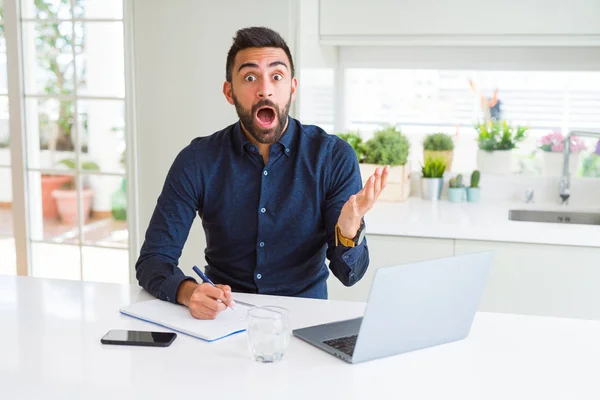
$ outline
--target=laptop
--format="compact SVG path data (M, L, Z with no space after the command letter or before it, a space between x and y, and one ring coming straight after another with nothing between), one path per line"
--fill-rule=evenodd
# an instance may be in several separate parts
M293 330L293 335L349 363L358 363L461 340L467 337L480 301L493 259L492 252L483 252L381 268L376 271L363 317L324 324Z

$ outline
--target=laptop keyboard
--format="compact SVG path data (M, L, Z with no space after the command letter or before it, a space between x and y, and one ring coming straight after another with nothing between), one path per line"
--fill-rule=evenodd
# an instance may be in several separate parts
M352 335L350 336L343 337L324 341L323 343L340 351L352 357L358 335Z

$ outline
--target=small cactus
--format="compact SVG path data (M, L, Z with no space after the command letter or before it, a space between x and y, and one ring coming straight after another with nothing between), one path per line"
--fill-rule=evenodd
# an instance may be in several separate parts
M460 188L463 186L462 181L462 174L459 174L455 177L450 179L449 183L449 187L452 188Z
M479 187L480 175L480 171L476 170L472 172L471 179L471 183L470 187L475 188Z

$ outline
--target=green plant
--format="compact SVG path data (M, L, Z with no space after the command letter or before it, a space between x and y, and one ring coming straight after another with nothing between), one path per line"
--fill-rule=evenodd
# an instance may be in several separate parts
M480 175L480 171L476 170L472 172L471 177L471 182L470 187L473 188L477 188L479 187Z
M424 150L435 151L450 151L454 149L454 144L451 136L447 134L443 133L434 133L426 136L423 144Z
M359 162L359 163L364 161L366 155L365 152L365 144L362 139L358 132L349 132L345 133L341 133L337 134L340 138L350 144L355 151Z
M462 174L459 174L455 177L450 179L449 182L449 187L452 188L462 188L463 186L463 178Z
M81 161L81 170L94 170L96 171L100 169L98 165L92 161ZM77 164L75 159L63 159L57 164L63 165L72 170L76 169ZM62 188L68 190L73 190L75 187L74 180L64 184ZM87 182L84 182L84 187L87 187Z
M440 156L430 156L426 157L424 165L422 167L422 172L423 178L442 178L446 168L446 163L444 158Z
M408 139L398 130L394 126L389 126L375 132L374 137L370 139L366 142L364 147L365 153L365 157L364 162L373 164L394 166L406 164L410 147Z
M481 150L490 152L500 150L510 150L516 147L518 143L525 139L525 133L528 128L520 126L513 127L509 125L507 121L502 120L500 121L489 121L475 125L475 128L478 133L478 145Z
M581 176L590 178L594 177L595 178L600 178L600 155L592 153L587 157L583 160L581 170Z
M68 96L73 93L73 85L81 85L85 83L84 75L86 70L84 65L78 66L78 82L73 82L73 71L75 67L75 60L64 56L74 52L81 55L84 51L85 33L85 28L74 37L72 29L69 24L60 21L63 12L73 5L78 8L82 7L82 0L75 0L74 4L69 0L35 0L35 16L39 19L46 19L53 22L42 22L36 25L36 38L35 43L38 66L45 70L46 81L44 85L44 91L49 95ZM74 121L72 100L60 100L57 119L51 119L46 115L40 115L40 128L47 136L53 129L52 125L56 124L56 132L55 145L57 150L71 151L75 149L72 133ZM44 145L44 138L40 138L40 145Z

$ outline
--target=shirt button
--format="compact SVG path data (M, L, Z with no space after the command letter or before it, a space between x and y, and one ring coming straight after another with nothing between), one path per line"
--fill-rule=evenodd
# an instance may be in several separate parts
M263 172L264 176L267 176L268 175L268 171L266 170Z
M285 150L285 153L289 153L290 151L289 147L288 149L287 147Z
M265 209L264 207L260 209L260 211L261 213L265 213L266 211L266 207Z
M256 148L252 146L251 148L250 146L250 150L254 152L256 149Z
M259 245L260 247L264 247L265 243L264 242L260 242Z
M262 276L260 273L256 275L257 279L261 279L262 277Z

